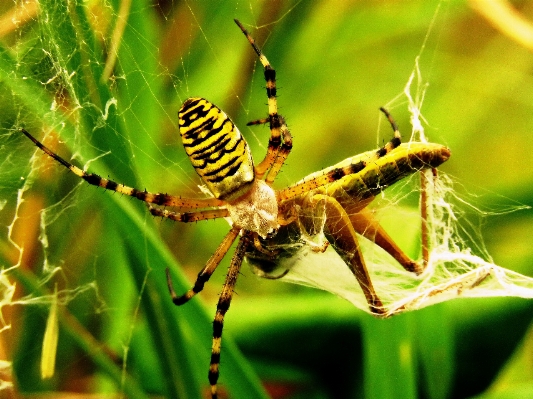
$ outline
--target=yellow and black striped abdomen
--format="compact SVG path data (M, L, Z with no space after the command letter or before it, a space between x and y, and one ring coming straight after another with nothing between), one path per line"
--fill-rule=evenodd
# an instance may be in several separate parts
M199 175L216 198L226 200L232 200L245 193L254 179L254 168L251 153L247 143L235 125L225 113L212 103L202 98L189 98L184 103L179 112L179 128L185 150Z

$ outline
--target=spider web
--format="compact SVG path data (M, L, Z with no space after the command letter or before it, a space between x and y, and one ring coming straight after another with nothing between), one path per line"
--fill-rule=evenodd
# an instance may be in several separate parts
M196 300L176 311L168 299L163 267L171 266L177 291L185 290L228 229L224 220L185 226L168 222L156 223L140 203L85 185L34 148L18 131L22 126L66 159L85 169L131 186L192 197L202 196L199 181L182 150L177 133L176 110L188 96L203 95L226 111L239 126L266 114L261 66L231 19L237 17L246 25L278 72L280 111L287 117L296 145L276 185L280 188L351 155L377 146L370 133L375 130L379 105L387 105L402 127L408 126L405 116L412 113L413 134L420 135L427 124L420 114L427 86L420 76L428 70L411 65L428 45L432 56L439 57L438 43L452 41L450 36L440 40L428 26L434 18L442 24L446 17L434 14L436 6L423 1L412 9L392 5L378 9L322 3L314 6L298 1L282 4L254 1L205 7L196 2L173 3L121 2L121 7L103 2L68 3L11 1L1 6L3 28L0 56L1 116L0 147L4 156L0 165L0 202L2 233L2 272L0 276L0 331L7 354L2 364L0 389L10 388L15 349L6 332L14 332L30 353L39 353L40 337L29 345L21 331L44 331L47 306L52 304L56 283L59 309L67 309L123 363L118 385L123 391L135 385L127 378L131 367L144 372L157 362L146 355L144 367L134 356L146 341L159 349L158 356L169 359L169 373L197 373L203 376L209 350L211 317ZM481 227L491 214L504 216L523 207L512 204L494 209L471 194L473 188L457 189L466 174L454 179L441 172L432 198L431 263L420 279L404 272L370 242L362 240L363 250L377 291L392 312L405 306L416 308L453 297L507 295L531 297L531 279L495 265L483 242ZM417 176L386 191L372 206L381 221L414 257L418 257L419 228ZM357 284L332 249L299 263L286 278L335 293L368 310ZM447 136L447 123L428 109L428 120L441 130L432 129L431 141L447 143L452 149L451 164L465 158L457 148L474 147ZM266 151L268 128L242 128L257 161ZM533 178L524 168L519 182L507 173L506 195ZM179 356L164 346L164 336L183 343ZM216 296L222 276L215 276L214 288L206 288L208 298ZM65 327L59 338L76 324L64 314L59 318ZM394 96L407 79L413 95ZM40 381L38 369L25 370L27 380ZM391 135L385 127L378 130L378 146ZM157 324L156 312L170 320L168 327ZM411 41L375 51L389 42L402 41L407 36ZM433 98L431 109L444 109L445 102ZM172 387L184 397L196 397L182 387ZM393 234L398 220L408 221L399 233ZM239 389L222 371L228 389ZM514 91L513 98L529 104L528 98ZM530 130L513 125L517 137ZM379 21L379 29L371 30L369 21ZM157 312L149 309L159 302L164 304ZM79 332L80 342L94 342ZM63 372L75 363L68 357ZM428 76L428 82L442 82L436 77ZM439 73L434 62L428 71ZM460 176L460 167L451 170ZM494 75L507 75L499 69Z
M400 268L386 252L362 237L360 245L371 275L375 276L372 281L380 298L384 304L386 317L402 312L418 309L458 297L490 297L503 296L533 298L533 278L496 265L486 248L479 227L482 219L531 209L530 206L513 203L507 198L508 205L492 210L484 210L476 205L477 198L466 190L461 193L455 189L454 178L442 172L433 178L431 171L423 171L424 177L417 178L412 176L393 190L387 190L371 205L373 216L389 223L397 223L401 219L404 233L413 241L421 241L423 219L420 213L421 203L414 209L404 205L414 198L421 198L422 189L420 178L426 179L427 206L428 246L429 252L426 270L419 276ZM321 245L326 240L323 231L309 239L309 246L299 252L300 261L294 263L284 280L323 289L346 299L362 310L371 313L362 291L355 289L354 278L344 262L330 246L324 255L312 250L312 246ZM410 115L411 130L410 141L428 142L425 133L426 122L421 111L428 84L424 79L420 67L420 61L439 11L438 7L404 90L390 102L387 106L407 105ZM421 247L419 257L415 259L422 264ZM318 221L316 225L326 225ZM294 244L300 247L301 241Z
M406 311L418 309L458 297L478 297L511 296L526 298L533 298L533 279L495 264L480 238L481 219L529 209L526 205L514 205L494 211L484 211L474 206L476 198L464 193L459 196L454 188L454 179L440 172L438 179L431 183L430 214L427 220L429 229L429 260L425 271L419 277L403 269L384 251L365 238L359 237L359 243L377 293L385 307L385 317ZM331 292L349 301L362 310L370 313L368 304L353 275L331 245L324 254L313 251L312 247L322 245L326 239L323 233L307 238L310 242L297 252L299 261L295 262L290 271L282 280L318 288ZM403 234L412 242L420 242L422 221L419 209L404 205L413 201L413 197L420 196L418 175L409 179L374 201L372 215L394 231L394 225L401 219ZM292 245L298 248L303 244L300 239ZM421 254L415 260L422 262Z

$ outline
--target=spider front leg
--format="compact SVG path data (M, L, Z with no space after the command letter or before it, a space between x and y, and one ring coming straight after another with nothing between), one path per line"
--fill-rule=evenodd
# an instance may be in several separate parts
M201 208L218 207L224 205L224 202L216 198L196 199L189 199L161 193L153 193L120 184L108 179L93 173L89 173L72 164L53 152L24 129L20 131L27 137L42 151L66 168L71 172L91 185L103 188L107 190L113 191L136 198L147 203L152 203L163 206L171 206L183 208Z
M276 73L266 57L258 47L250 34L237 19L234 20L248 40L250 44L258 56L264 68L264 73L268 103L268 108L269 116L266 118L250 122L246 125L264 124L269 123L271 133L266 156L255 168L256 178L261 179L268 170L266 181L270 186L287 158L292 148L292 137L283 117L278 114L276 95L277 91L276 86Z
M227 209L223 208L218 209L206 210L190 212L174 212L164 209L156 208L149 204L147 204L148 208L150 212L153 216L167 218L175 221L187 223L190 222L195 222L203 220L222 218L227 217L229 213Z
M233 227L225 237L215 252L208 261L205 267L200 271L193 287L183 295L179 296L176 293L173 287L169 269L167 267L166 271L168 288L174 304L178 306L185 304L187 302L198 293L202 291L205 284L209 279L221 261L228 251L241 230L237 227Z

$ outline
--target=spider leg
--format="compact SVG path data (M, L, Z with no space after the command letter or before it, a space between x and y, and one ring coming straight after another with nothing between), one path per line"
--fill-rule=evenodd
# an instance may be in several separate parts
M369 305L371 312L376 315L381 315L385 313L385 309L374 288L360 250L357 237L348 215L341 205L335 198L322 194L315 194L310 200L312 207L323 207L326 213L325 227L327 240L334 246L334 248L351 270L358 282L362 290Z
M97 186L126 195L134 197L142 201L159 205L186 208L200 208L217 207L223 205L223 201L214 198L202 199L188 199L161 193L151 193L144 190L140 190L120 184L92 173L87 173L81 169L65 160L53 152L24 129L21 129L22 133L26 135L35 145L52 158L64 166L76 175L92 185Z
M173 212L165 209L161 209L153 207L152 205L148 204L149 211L153 216L160 217L168 218L175 221L182 222L196 222L202 220L221 218L227 217L229 213L227 209L223 208L210 210L206 210L191 212Z
M280 116L279 118L282 122L281 126L281 130L283 138L283 142L281 146L277 152L277 155L274 161L269 170L265 180L268 185L272 185L276 177L288 156L292 148L292 137L283 117Z
M266 182L270 185L281 168L292 148L292 138L284 119L277 111L276 88L276 73L265 56L257 46L254 40L249 33L239 21L235 19L236 23L247 38L252 47L258 56L264 68L264 73L268 103L269 117L248 123L250 125L265 123L269 123L271 132L266 157L255 168L256 178L261 179L266 172L269 171Z
M217 309L213 324L213 335L212 350L208 377L211 385L211 395L212 399L217 399L217 383L219 376L221 341L223 327L224 317L230 306L236 282L247 248L250 244L249 234L245 234L240 240L238 245L232 258L219 300L217 304Z
M173 287L169 269L167 267L166 271L168 288L174 304L178 306L182 305L188 301L203 289L204 285L209 279L221 261L228 251L238 235L240 231L240 228L234 226L225 237L215 252L208 261L205 267L200 271L193 287L183 295L179 296L176 293Z

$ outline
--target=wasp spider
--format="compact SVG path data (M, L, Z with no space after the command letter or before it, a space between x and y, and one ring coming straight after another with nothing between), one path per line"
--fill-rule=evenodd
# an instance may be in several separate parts
M131 196L150 204L176 208L175 212L149 205L151 214L182 222L192 222L223 217L231 219L231 229L199 274L193 287L181 296L175 293L167 270L168 287L174 304L183 305L202 289L235 240L239 238L219 300L213 325L213 337L209 376L212 398L217 398L221 341L224 316L229 308L238 274L245 256L260 275L277 279L290 272L290 261L294 254L283 245L305 235L318 234L312 220L319 214L326 223L322 227L326 237L344 261L363 291L372 313L382 315L386 310L374 289L358 244L357 234L367 237L385 250L407 270L419 274L425 265L410 260L365 209L377 193L406 176L426 168L435 168L447 160L451 154L447 148L438 144L412 142L402 145L398 128L386 110L382 109L394 130L394 138L382 148L360 154L309 176L287 188L277 191L271 188L275 178L291 151L292 139L284 119L277 111L275 71L242 24L235 20L256 53L264 68L268 106L268 117L247 124L269 124L270 136L266 157L255 166L247 143L229 117L215 105L203 98L188 98L179 111L179 129L185 150L197 172L213 195L208 199L188 199L166 194L156 194L125 186L91 173L87 173L58 156L23 129L22 132L47 154L90 184ZM273 277L271 271L281 265L282 273ZM312 248L321 251L326 248Z

